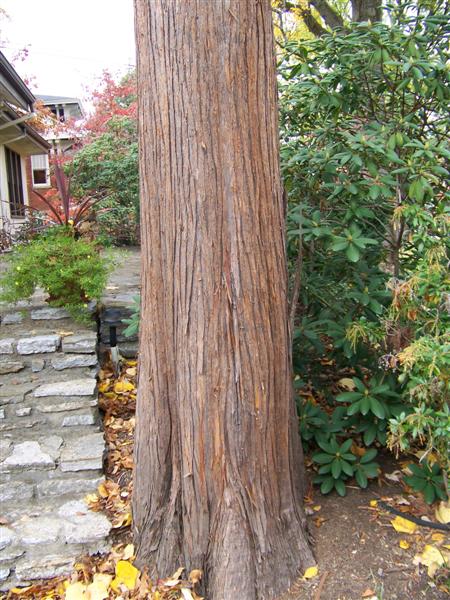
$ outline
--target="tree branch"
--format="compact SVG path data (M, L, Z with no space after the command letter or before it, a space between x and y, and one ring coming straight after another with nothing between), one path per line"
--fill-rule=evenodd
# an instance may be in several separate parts
M339 27L344 28L344 22L342 18L335 9L330 6L327 1L323 0L310 0L309 4L314 6L329 27L333 29Z

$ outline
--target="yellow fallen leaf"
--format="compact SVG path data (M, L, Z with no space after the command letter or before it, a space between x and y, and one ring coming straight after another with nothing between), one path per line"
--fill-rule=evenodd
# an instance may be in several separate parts
M315 505L317 506L313 506L313 510L317 512L321 510L321 505Z
M303 576L303 579L311 579L317 576L318 574L318 566L314 566L307 568Z
M137 372L137 368L136 367L132 367L127 369L126 370L126 374L131 377L132 377L136 376Z
M93 582L87 586L87 592L89 600L106 600L109 596L109 586L112 580L112 576L108 574L102 573L96 573L93 578Z
M134 545L130 543L125 546L123 554L123 558L124 560L128 560L134 557Z
M86 585L80 582L76 582L68 585L66 589L65 596L65 600L88 600L88 597L86 593L86 589L87 589Z
M138 576L140 571L129 562L124 560L117 561L115 572L116 576L111 583L111 588L115 591L119 593L121 584L125 585L126 588L131 591L134 590Z
M114 387L114 391L117 393L123 393L134 390L134 386L131 382L127 381L119 381L115 383Z
M94 493L90 493L92 494L87 494L84 498L85 503L89 504L93 503L96 503L99 499L99 497Z
M20 595L25 593L33 587L34 586L28 586L21 588L15 587L10 590L10 592L14 593L16 595Z
M102 393L107 391L109 387L109 380L103 382L98 385L98 391Z
M376 500L371 500L370 502L370 506L373 507L377 507L378 503L378 501Z
M429 577L433 577L438 569L445 564L445 559L439 549L434 546L427 544L424 549L423 553L416 556L414 560L414 564L422 564L428 567L427 571Z
M348 378L343 378L338 381L338 385L350 391L354 390L356 386L352 379Z
M125 364L131 367L137 365L137 361L135 360L128 360L124 362L126 363Z
M441 501L435 511L435 514L436 518L440 523L445 524L450 523L450 502L447 502Z
M104 482L100 484L99 485L97 489L99 494L102 498L107 498L109 495L109 493L106 487Z
M404 549L408 549L410 546L410 544L405 540L403 539L399 541L399 544L400 548Z
M410 534L414 533L417 528L417 525L411 521L399 516L396 516L395 519L391 520L392 525L397 532L402 533Z
M128 512L124 514L119 516L118 518L114 520L113 524L113 528L125 527L131 525L132 521L132 517L130 512Z

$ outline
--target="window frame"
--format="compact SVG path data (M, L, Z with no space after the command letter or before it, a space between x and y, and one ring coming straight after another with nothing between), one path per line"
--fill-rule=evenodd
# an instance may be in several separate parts
M50 188L51 186L50 171L49 158L48 154L43 154L37 155L33 155L30 157L31 173L31 179L32 187L37 189L42 188ZM42 171L45 169L37 169L33 168L33 156L45 156L45 164L46 162L45 171L46 179L45 183L35 183L34 171Z
M22 158L18 153L5 146L6 172L7 177L8 199L11 219L24 219L26 215L25 206L25 195L23 181Z

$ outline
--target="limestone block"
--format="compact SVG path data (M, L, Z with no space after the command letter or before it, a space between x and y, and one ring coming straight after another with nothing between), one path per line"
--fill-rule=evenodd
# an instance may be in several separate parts
M18 341L17 350L19 354L30 354L54 352L57 350L60 344L61 336L54 334L49 335L41 335L27 338L23 338Z
M47 453L43 452L38 442L34 441L26 441L15 445L12 452L0 465L0 470L19 469L44 468L54 468L55 464L53 459Z
M65 318L69 318L70 316L66 309L62 308L54 307L46 307L42 308L39 308L31 311L31 320L57 320Z
M17 408L15 411L16 416L21 417L28 416L31 414L32 408L33 407L23 407L21 408Z
M17 404L23 401L24 400L24 396L22 394L21 396L1 397L0 395L0 406L2 406L10 404Z
M40 444L44 452L46 452L55 460L59 459L61 446L63 445L63 438L57 435L50 435L41 440Z
M0 565L1 565L14 560L24 555L26 551L22 547L14 546L10 546L0 552Z
M51 364L54 369L59 370L63 370L68 368L96 366L97 364L97 356L94 354L59 354L52 358Z
M111 529L111 524L104 514L90 511L84 502L80 501L70 501L60 507L58 514L64 521L64 536L66 543L87 543L104 538L108 535Z
M3 374L15 373L21 370L25 367L24 363L17 361L7 361L3 362L4 361L0 362L0 375Z
M32 519L20 523L18 530L21 540L25 544L30 545L56 542L63 528L63 522L53 516L51 517L46 517L30 518Z
M9 313L2 316L1 320L2 324L15 324L20 323L23 321L23 317L22 313L18 312L13 312L15 313Z
M62 343L62 349L64 353L95 353L96 349L97 339L97 334L94 332L85 332L85 333L68 336L64 337Z
M0 408L0 420L6 419L5 418L5 410L4 408Z
M12 442L10 439L4 438L0 440L0 461L5 459L11 452L12 448Z
M18 561L15 569L16 577L21 581L25 580L46 579L69 573L73 564L74 560L66 555L61 555L41 556L40 558L34 559L25 559Z
M20 501L29 501L33 496L33 485L18 481L9 482L0 484L0 505L11 501L15 502Z
M86 435L79 439L67 441L61 453L61 470L65 472L69 472L98 469L102 469L103 456L105 445L104 438L102 433L95 433Z
M0 398L11 397L16 397L21 396L21 402L23 399L25 394L26 394L35 388L37 384L35 383L27 383L23 384L5 384L0 387Z
M65 416L62 423L62 427L85 426L93 425L97 422L94 413L91 411L90 413L75 415L71 415Z
M48 402L40 404L35 408L41 413L54 413L70 411L76 410L93 406L97 406L97 400L88 400L84 398L80 398L75 400L70 400L63 402Z
M0 339L0 354L13 354L14 352L14 346L15 342L14 338L3 338L5 339Z
M13 530L12 530L7 527L0 526L0 550L2 550L8 546L14 541L15 537Z
M38 483L37 488L38 497L61 496L67 494L84 494L96 491L100 483L104 481L104 478L86 479L62 479L46 480Z
M42 359L36 359L38 358L31 360L31 368L32 372L39 372L43 370L45 366L45 361Z
M43 385L34 390L34 397L59 396L91 396L94 394L96 387L96 383L95 379L82 378L84 379L77 379L70 381L57 382Z
M10 573L10 569L8 568L0 568L0 581L2 581L6 580Z

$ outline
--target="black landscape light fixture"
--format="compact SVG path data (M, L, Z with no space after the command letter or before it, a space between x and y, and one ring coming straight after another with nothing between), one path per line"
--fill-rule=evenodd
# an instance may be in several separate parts
M116 372L118 372L121 360L121 358L117 344L117 327L122 324L122 311L118 308L107 308L103 311L102 320L105 325L109 326L109 344L111 352L111 359L114 365Z

